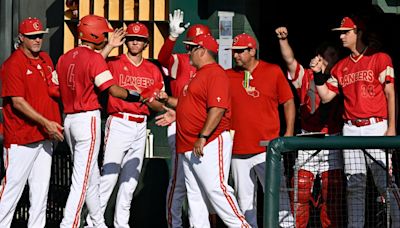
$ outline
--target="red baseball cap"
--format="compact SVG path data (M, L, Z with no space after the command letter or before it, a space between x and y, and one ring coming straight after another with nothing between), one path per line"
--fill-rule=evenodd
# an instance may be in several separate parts
M21 22L19 26L19 33L25 35L32 35L48 33L48 29L44 30L43 27L43 26L39 19L37 18L28 17Z
M215 53L218 53L219 46L218 43L212 35L208 34L202 34L197 36L191 41L183 41L183 43L190 45L194 45L192 46L198 45Z
M144 24L137 22L129 24L126 30L127 34L126 36L131 36L142 37L148 39L149 37L149 33L148 29Z
M340 27L336 28L333 28L332 31L343 31L355 29L357 28L357 26L354 22L350 17L344 17L341 22Z
M257 49L257 42L251 35L244 33L241 34L237 35L233 40L232 48L227 48L230 49L243 49L252 48Z
M187 31L186 36L186 40L192 40L197 36L203 34L211 34L209 27L205 25L201 24L197 24L190 26Z

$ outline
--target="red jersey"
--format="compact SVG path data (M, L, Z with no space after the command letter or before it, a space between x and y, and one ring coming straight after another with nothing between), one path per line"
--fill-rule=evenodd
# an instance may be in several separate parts
M89 48L84 46L80 46L69 51L60 57L58 62L57 69L59 80L61 96L64 107L64 113L68 114L89 111L98 109L101 107L98 99L98 93L106 89L115 83L106 63L102 56Z
M4 120L4 144L6 148L13 144L24 145L40 141L49 138L49 136L43 127L32 121L13 107L11 97L22 97L39 113L49 120L54 121L61 124L61 118L57 102L50 97L48 88L52 86L51 80L54 74L54 66L48 54L44 52L40 52L39 59L31 59L27 57L21 49L17 49L4 63L0 73L2 81L3 110Z
M300 100L300 107L301 125L302 129L308 132L323 132L329 134L336 134L342 132L343 121L342 117L343 111L343 106L340 98L337 95L331 102L322 104L314 81L314 75L312 69L304 69L301 64L297 63L295 75L289 75L293 85L296 89Z
M252 77L246 90L244 86L244 71L234 69L226 70L230 80L230 85L232 96L232 128L235 132L233 146L233 154L253 154L260 153L265 151L265 147L259 146L260 140L270 140L279 136L280 126L279 114L278 109L278 105L284 103L293 98L291 89L282 71L278 65L269 63L259 60L258 64L251 74Z
M160 51L158 57L159 62L165 67L169 69L169 74L172 79L170 82L172 96L179 97L183 89L190 79L196 72L196 68L191 65L190 62L189 54L172 54L172 51L176 42L171 40L167 38Z
M394 83L394 72L391 59L387 54L368 48L363 55L361 55L356 58L350 56L343 59L336 64L332 70L331 73L333 77L326 82L329 89L336 93L339 93L339 87L340 87L344 96L344 105L345 109L343 118L346 120L350 120L374 117L379 117L387 119L387 103L384 88L387 83Z
M162 74L156 65L145 59L142 59L142 62L136 65L131 62L126 54L124 54L119 57L113 59L107 63L116 83L120 86L127 89L131 90L135 90L147 88L151 86L156 82L163 82ZM108 105L107 112L110 114L118 112L125 112L129 113L142 115L146 115L150 114L149 110L147 106L140 103L133 103L127 102L117 98L110 96L108 100Z
M207 112L210 107L217 107L226 109L224 115L216 128L212 133L207 141L207 143L213 140L224 131L230 129L231 101L229 87L229 80L224 71L217 63L213 63L204 66L198 70L195 76L184 90L179 98L176 110L176 116L177 130L176 139L177 153L183 153L192 150L195 142L198 139L198 135L202 129L207 118Z

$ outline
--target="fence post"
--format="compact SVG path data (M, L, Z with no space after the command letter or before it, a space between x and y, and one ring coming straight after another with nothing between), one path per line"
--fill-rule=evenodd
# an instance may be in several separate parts
M277 138L269 143L268 148L266 155L265 176L264 214L264 227L272 228L279 227L278 221L279 213L279 194L281 166L281 154L283 143L282 138Z

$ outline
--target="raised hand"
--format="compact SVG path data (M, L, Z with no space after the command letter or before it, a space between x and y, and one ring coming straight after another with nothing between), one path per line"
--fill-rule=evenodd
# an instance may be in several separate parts
M184 14L184 12L179 9L175 10L174 9L173 16L170 12L169 17L169 21L170 35L175 38L179 37L179 35L181 35L189 25L191 23L188 23L182 26L183 22Z
M109 45L113 48L121 46L125 41L126 40L125 37L126 33L123 28L118 28L113 32L108 41L108 45Z
M286 27L278 27L275 31L277 35L278 39L279 39L283 40L287 38L288 34L288 31Z
M317 55L317 56L312 59L311 58L310 65L309 64L310 68L311 69L313 70L313 72L318 73L322 71L323 63L323 58L319 55Z

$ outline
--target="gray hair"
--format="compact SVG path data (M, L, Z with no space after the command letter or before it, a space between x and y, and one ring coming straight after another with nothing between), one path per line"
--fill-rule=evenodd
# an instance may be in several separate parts
M19 33L14 39L13 42L14 40L14 45L13 46L16 51L19 47L21 43L21 41L19 37Z

